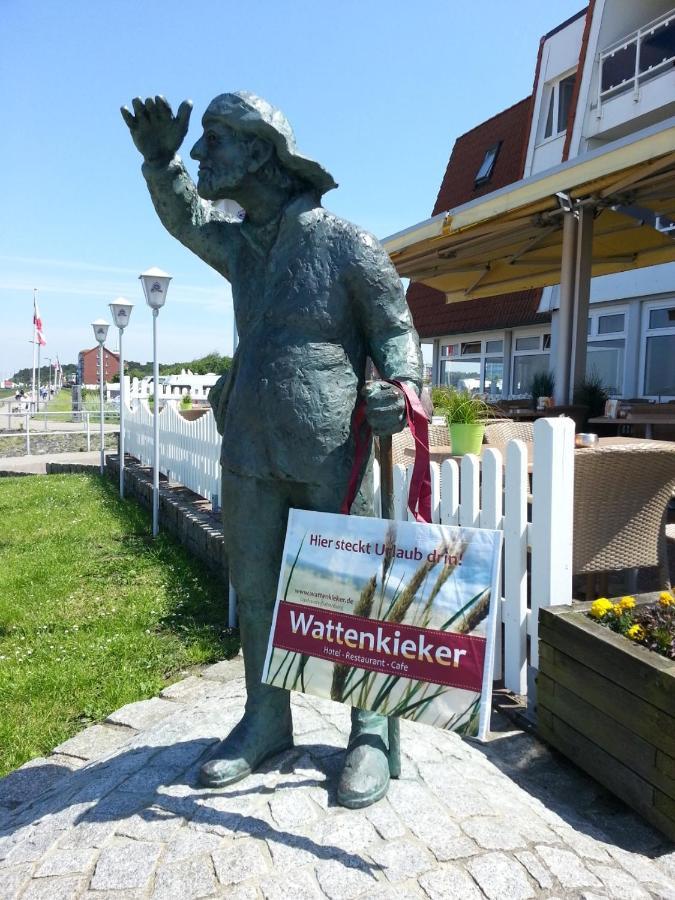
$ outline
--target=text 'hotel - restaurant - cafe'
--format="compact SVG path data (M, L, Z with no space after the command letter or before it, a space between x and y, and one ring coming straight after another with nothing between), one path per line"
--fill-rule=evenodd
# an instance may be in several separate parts
M421 341L433 344L432 383L462 386L496 399L528 395L534 374L549 370L555 373L557 400L571 402L572 386L587 374L599 377L612 397L675 400L675 158L675 11L672 0L592 0L588 7L541 38L531 95L456 139L431 217L383 241L402 277L409 277L408 300ZM559 384L563 362L572 368L565 385Z

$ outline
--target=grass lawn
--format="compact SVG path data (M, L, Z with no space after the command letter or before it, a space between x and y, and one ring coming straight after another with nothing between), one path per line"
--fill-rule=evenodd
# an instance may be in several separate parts
M193 667L234 655L239 645L227 630L226 589L165 534L152 541L149 516L133 501L121 501L112 482L89 475L0 478L0 775L47 751L88 725L101 720L126 703L150 697Z

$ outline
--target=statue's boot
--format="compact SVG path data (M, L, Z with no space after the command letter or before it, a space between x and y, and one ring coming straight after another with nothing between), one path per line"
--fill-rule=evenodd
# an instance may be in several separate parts
M260 683L267 646L268 631L259 627L259 623L250 614L240 610L240 628L246 680L247 696L244 716L226 738L216 747L213 758L201 767L200 781L203 786L222 787L245 778L268 759L292 747L293 743L293 731L289 691Z
M398 735L398 721L369 711L352 708L352 727L343 770L338 787L338 803L345 807L355 809L366 807L382 798L386 793L389 785L390 777L398 777L400 766Z

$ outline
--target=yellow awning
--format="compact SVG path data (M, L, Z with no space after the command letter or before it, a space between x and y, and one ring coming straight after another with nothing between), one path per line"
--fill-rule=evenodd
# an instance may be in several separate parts
M655 215L675 220L675 117L657 125L456 208L389 237L383 242L400 275L429 285L445 293L449 302L464 300L560 283L563 207L568 201L595 209L592 254L592 277L675 261L675 234L655 228Z

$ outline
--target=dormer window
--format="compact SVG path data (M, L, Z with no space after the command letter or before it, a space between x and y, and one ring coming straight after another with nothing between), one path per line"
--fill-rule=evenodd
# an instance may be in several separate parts
M548 96L543 139L554 137L566 132L569 113L575 81L576 73L573 73L548 85Z
M488 148L483 159L475 178L474 187L477 187L490 181L501 144L501 140Z

